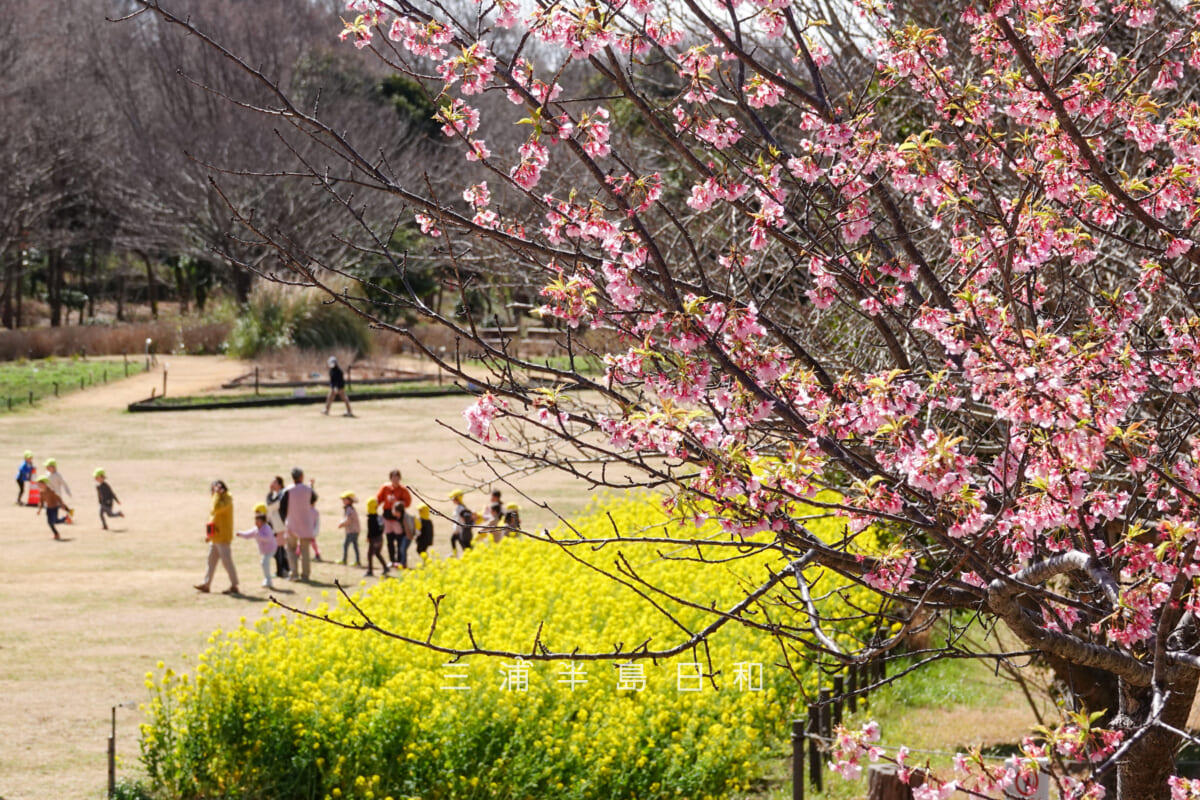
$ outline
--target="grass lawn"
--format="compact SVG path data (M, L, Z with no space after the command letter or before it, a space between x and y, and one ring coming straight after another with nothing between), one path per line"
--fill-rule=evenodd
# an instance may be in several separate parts
M0 411L18 410L44 398L60 396L92 386L101 385L143 372L145 365L142 360L61 358L49 358L36 360L0 363Z
M277 400L290 400L298 397L293 389L274 389L266 388L256 393L251 391L238 391L192 395L172 395L154 398L153 405L183 409L193 406L205 407L214 404L233 404ZM419 382L404 381L388 384L362 384L350 388L350 398L352 405L355 401L376 398L419 397L430 397L457 394L467 394L467 390L451 383ZM323 388L308 388L303 396L304 401L310 403L323 403L327 394Z

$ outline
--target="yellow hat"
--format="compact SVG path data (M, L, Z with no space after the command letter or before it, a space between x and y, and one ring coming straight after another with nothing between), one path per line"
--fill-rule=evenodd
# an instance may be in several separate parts
M95 477L104 477L106 474L104 468L99 467L94 470L93 475Z
M378 501L376 497L372 497L367 500L366 505L366 509L369 514L376 514L378 507Z
M346 491L340 494L340 499L350 499L353 501L357 499L355 493L352 491Z
M425 520L430 520L430 509L428 505L420 504L417 509L419 518Z
M45 462L45 467L57 466L56 458L48 458Z
M464 490L456 488L450 491L448 495L448 499L461 499L464 495Z
M32 459L33 455L32 451L28 450L27 449L24 453L24 458L27 459Z
M264 516L268 513L268 509L266 505L262 503L258 503L260 504L255 505L253 510L256 515L264 515Z
M42 475L44 476L39 476L36 480L36 482L44 483L48 483L50 481L49 480L48 476Z
M504 507L506 512L516 512L520 510L519 504L514 503L509 503Z

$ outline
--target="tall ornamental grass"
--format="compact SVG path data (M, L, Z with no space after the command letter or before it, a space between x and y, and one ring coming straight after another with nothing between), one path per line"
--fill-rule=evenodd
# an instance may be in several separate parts
M778 641L734 623L720 630L707 645L676 657L623 668L611 662L536 662L521 668L515 659L473 657L451 664L446 656L374 633L350 631L316 620L269 612L254 625L215 635L193 669L181 675L168 669L146 678L152 695L142 736L143 760L161 796L176 798L633 798L724 797L745 788L763 774L765 756L777 751L800 687L781 661ZM555 546L525 538L480 544L462 559L438 560L353 596L378 626L425 641L438 603L434 644L509 649L528 653L539 642L555 652L665 647L714 619L705 606L728 607L785 561L767 551L729 562L730 548L621 546L628 565L650 584L700 603L696 609L655 594L660 611L629 588L598 573ZM682 531L669 525L656 499L627 497L599 503L572 525L585 538L649 530L655 535L723 538L714 525ZM620 556L617 546L572 548L571 553L608 570ZM818 587L826 613L855 615L825 577ZM311 610L345 622L361 619L344 601L330 610L325 598ZM879 602L863 588L846 588L850 602L862 608ZM816 670L796 663L807 691L817 688ZM671 559L671 555L723 559L723 564ZM715 676L700 682L695 664ZM835 537L837 524L830 520L824 532Z

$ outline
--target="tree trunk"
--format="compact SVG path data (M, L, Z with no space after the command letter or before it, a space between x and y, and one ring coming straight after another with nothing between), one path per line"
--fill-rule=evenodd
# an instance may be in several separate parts
M235 268L233 274L233 281L236 301L239 307L245 307L248 303L251 290L253 276L245 269Z
M10 330L14 328L14 311L13 296L16 288L14 285L17 273L16 264L19 257L11 252L4 254L4 267L5 281L2 300L3 304L2 319L4 327Z
M23 323L23 294L25 263L24 250L18 250L17 258L15 292L16 297L15 308L15 327L21 327Z
M93 320L95 317L95 300L99 290L99 271L94 244L88 248L88 296L86 301L87 311L87 316ZM81 309L80 319L80 323L83 324L83 313Z
M155 275L152 261L144 251L137 251L137 254L143 259L146 269L148 298L151 309L152 318L158 320L158 311Z
M124 311L126 292L126 277L123 270L117 274L117 284L116 317L117 321L125 321L125 316Z
M191 291L186 278L184 270L180 264L177 256L173 269L176 286L176 292L178 297L180 314L185 315L189 313L189 299Z
M47 296L50 313L50 326L59 328L62 324L62 300L61 296L63 277L63 263L61 252L58 248L51 248L48 255L47 266Z
M1117 800L1158 800L1172 796L1167 780L1175 772L1175 755L1181 742L1178 735L1155 725L1131 746L1117 766ZM1161 717L1163 722L1179 730L1186 730L1189 713L1194 700L1200 675L1189 670L1184 677L1164 687L1169 696ZM1147 718L1151 710L1152 689L1122 684L1120 715L1113 721L1113 728L1125 731L1128 738Z

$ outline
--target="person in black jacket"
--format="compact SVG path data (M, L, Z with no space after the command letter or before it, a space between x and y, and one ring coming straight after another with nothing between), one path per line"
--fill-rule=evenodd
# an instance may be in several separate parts
M336 399L341 399L345 404L346 410L344 416L353 417L353 415L346 391L344 374L338 365L336 357L331 356L328 360L330 381L330 387L323 413L328 416L332 402Z
M99 504L99 515L103 529L108 530L106 517L124 517L123 511L114 511L112 505L121 503L106 480L106 474L104 468L96 468L93 474L96 481Z

